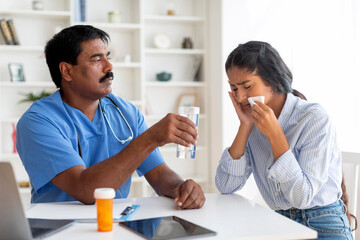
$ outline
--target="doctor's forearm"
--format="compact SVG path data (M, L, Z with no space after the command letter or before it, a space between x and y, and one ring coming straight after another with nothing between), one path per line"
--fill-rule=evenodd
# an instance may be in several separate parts
M161 196L174 197L174 189L183 183L184 181L181 177L169 168L166 163L163 163L145 174L145 176L147 180L156 192L157 194Z
M151 136L146 132L136 138L130 143L120 152L112 157L99 163L86 168L83 166L76 166L65 171L59 174L52 179L51 182L77 200L82 202L85 204L93 204L94 202L93 193L96 188L105 187L113 188L117 190L125 183L136 169L157 146L152 140Z

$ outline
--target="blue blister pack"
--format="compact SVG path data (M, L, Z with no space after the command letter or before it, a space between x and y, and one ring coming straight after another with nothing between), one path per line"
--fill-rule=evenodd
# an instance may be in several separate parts
M123 220L126 221L128 220L133 216L140 206L141 205L134 205L126 207L124 211L120 214L120 216L119 220Z

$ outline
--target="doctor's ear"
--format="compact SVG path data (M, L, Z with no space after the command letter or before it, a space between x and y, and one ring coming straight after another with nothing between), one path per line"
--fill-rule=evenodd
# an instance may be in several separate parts
M60 73L61 71L62 78L66 81L71 81L72 79L72 65L68 63L64 62L60 62L59 67Z

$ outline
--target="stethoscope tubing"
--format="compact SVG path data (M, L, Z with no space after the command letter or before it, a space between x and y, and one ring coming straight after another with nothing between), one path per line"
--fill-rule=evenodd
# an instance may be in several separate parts
M131 136L124 140L119 139L116 135L109 121L104 108L102 105L101 98L99 101L100 106L105 119L107 123L110 128L112 133L117 140L122 144L124 144L127 142L132 140L134 135L131 127L118 106L115 102L114 100L107 96L106 96L112 103L120 114L125 122L131 133Z
M102 104L101 99L99 100L99 104L102 111L104 117L113 135L121 144L125 144L127 142L132 140L134 136L133 133L132 129L130 125L126 119L122 112L114 100L107 96L106 96L112 103L117 110L120 114L125 122L131 133L131 136L124 140L119 139L115 133L110 123L106 114L106 112ZM78 149L80 157L82 158L82 150L80 142L79 134L77 134L78 138Z

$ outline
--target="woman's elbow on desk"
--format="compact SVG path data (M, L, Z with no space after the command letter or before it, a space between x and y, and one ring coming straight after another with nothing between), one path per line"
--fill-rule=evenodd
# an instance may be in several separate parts
M242 188L245 183L240 183L239 180L233 179L235 178L230 176L224 177L222 177L218 175L216 175L215 178L215 184L218 190L223 194L229 194L233 193L238 190Z

